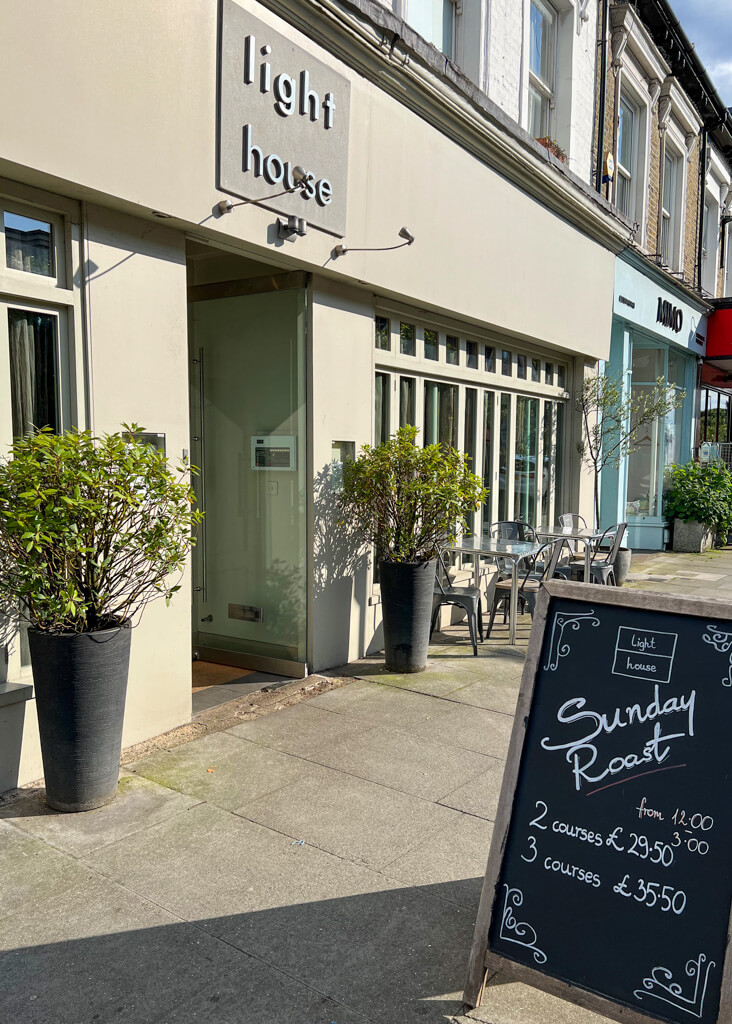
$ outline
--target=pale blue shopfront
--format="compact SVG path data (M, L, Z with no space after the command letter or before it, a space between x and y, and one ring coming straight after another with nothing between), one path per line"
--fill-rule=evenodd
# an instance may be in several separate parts
M662 550L668 537L663 507L664 470L671 464L687 462L692 456L695 433L695 394L699 359L704 355L707 305L690 300L688 292L669 286L669 278L630 252L616 259L613 319L610 357L604 372L623 379L624 387L640 393L653 387L659 377L664 377L679 393L686 392L681 405L662 420L640 430L640 446L617 467L604 469L601 481L601 519L604 527L625 520L628 524L627 545L636 550Z

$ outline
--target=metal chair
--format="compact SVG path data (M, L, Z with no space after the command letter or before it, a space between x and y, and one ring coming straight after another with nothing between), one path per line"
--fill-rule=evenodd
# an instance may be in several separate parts
M448 569L443 559L443 554L438 554L434 596L434 604L430 629L430 640L434 631L440 609L444 605L451 605L461 607L466 611L474 656L478 656L477 641L483 642L483 627L480 589L473 586L454 586L451 582ZM444 576L444 583L440 576Z
M614 569L614 564L625 533L627 529L627 523L622 523L605 530L594 549L590 563L590 580L584 582L597 583L603 585L617 585ZM557 574L567 579L572 579L572 570L577 571L577 564L571 566L558 567ZM605 546L611 539L612 541L609 548Z
M559 516L558 522L561 527L569 529L587 529L587 524L583 517L574 513L566 513Z
M537 597L542 583L558 575L559 561L567 541L562 538L543 545L537 554L536 561L542 560L543 566L542 571L534 571L530 565L519 584L518 593L518 601L525 603L532 617L534 612ZM505 610L510 606L511 588L511 580L500 580L496 584L490 618L485 637L490 637L497 609L500 604L504 602L504 623L505 621Z
M490 538L495 540L516 541L527 541L536 542L536 533L535 529L525 522L519 520L517 521L499 521L489 525L486 532Z
M525 522L518 520L516 521L498 521L489 525L484 532L493 540L501 540L511 542L537 542L537 535L535 529ZM511 560L503 559L499 556L495 556L495 564L501 578L508 578L511 574Z

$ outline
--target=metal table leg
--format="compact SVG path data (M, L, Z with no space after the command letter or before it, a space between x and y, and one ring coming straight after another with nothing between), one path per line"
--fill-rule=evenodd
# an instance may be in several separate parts
M516 644L516 625L518 602L518 561L515 559L511 559L511 570L512 574L511 581L510 606L509 633L509 642L512 646Z

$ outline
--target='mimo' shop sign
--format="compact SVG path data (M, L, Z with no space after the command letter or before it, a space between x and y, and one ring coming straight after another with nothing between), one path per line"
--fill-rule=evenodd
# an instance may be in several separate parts
M224 0L220 61L219 188L236 196L260 202L286 214L294 214L340 236L345 229L350 84L347 80L240 7L234 0ZM297 190L293 172L297 165L305 170L304 184ZM272 199L279 189L286 194Z
M625 1024L729 1024L732 1019L732 956L728 950L732 907L732 746L732 604L552 581L538 599L475 934L464 1001L476 1005L485 973L499 970Z

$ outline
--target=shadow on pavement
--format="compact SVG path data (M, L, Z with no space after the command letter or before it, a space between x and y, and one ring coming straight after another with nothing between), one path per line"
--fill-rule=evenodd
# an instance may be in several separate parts
M4 919L0 927L0 1020L22 1024L82 1024L111 1021L128 1024L189 1024L200 1021L239 1024L401 1024L443 1022L458 1012L474 924L474 912L447 901L447 886L407 887L187 922L181 920L126 888L100 880L84 892L70 893L48 902L48 914L28 927L23 912ZM66 933L86 936L36 943L33 931L52 938L63 928ZM201 864L201 871L216 872L216 864ZM474 879L476 903L482 879ZM108 930L110 918L118 927L113 933Z

